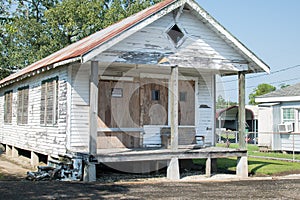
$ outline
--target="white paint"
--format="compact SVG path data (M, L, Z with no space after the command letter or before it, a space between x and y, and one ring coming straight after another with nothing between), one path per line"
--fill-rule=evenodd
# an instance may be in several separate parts
M269 97L264 98L260 97L262 98L257 97L259 98L255 98L255 102L262 103L277 102L287 102L296 101L300 101L300 96L290 96L288 97L271 97L267 98Z
M0 142L6 144L23 149L36 152L43 154L55 156L66 152L66 136L67 100L66 96L67 90L67 82L68 78L67 71L67 67L59 67L61 68L53 69L50 71L46 71L29 79L25 79L8 87L2 88L0 90L0 130ZM49 126L40 125L41 81L58 76L58 108L59 112L57 125ZM17 98L18 88L22 87L29 85L28 118L28 124L18 125L17 122ZM13 90L13 98L12 109L13 115L11 124L4 124L3 108L4 104L4 91Z

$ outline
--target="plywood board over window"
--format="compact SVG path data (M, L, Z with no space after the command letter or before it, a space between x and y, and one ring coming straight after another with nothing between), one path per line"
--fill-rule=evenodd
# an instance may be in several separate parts
M154 79L146 78L141 80L141 90L143 90L143 96L141 96L142 102L142 106L141 108L143 112L142 114L143 116L143 125L167 125L168 121L168 80L164 79Z
M104 123L102 123L103 128L109 127L110 128L135 128L139 127L140 116L139 97L139 84L135 82L119 81L111 81L101 80L99 83L99 102L98 111L100 120Z
M179 119L179 125L195 125L195 81L191 81L181 80L178 82L179 98L179 109L178 113Z
M18 109L17 118L17 123L20 124L27 124L28 122L28 108L29 86L24 86L26 87L19 88L18 91L18 106L17 111Z
M40 120L40 124L43 125L53 125L57 124L58 114L58 76L54 78L48 79L44 81L42 81L41 90L41 101Z
M5 98L4 99L4 123L8 124L12 123L12 103L13 91L11 90L12 91L8 91L4 93Z

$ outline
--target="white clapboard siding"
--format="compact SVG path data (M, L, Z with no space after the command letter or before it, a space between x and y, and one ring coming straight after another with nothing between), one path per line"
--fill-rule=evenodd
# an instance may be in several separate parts
M197 119L196 126L197 132L196 130L197 135L201 136L205 136L205 143L209 145L213 142L212 138L214 133L213 132L215 124L213 118L213 111L214 101L212 92L213 84L213 78L211 74L203 74L202 77L199 77L198 84L197 99L196 97L197 102L196 105ZM201 105L204 105L210 107L208 108L200 108Z
M299 152L300 152L300 135L297 135L293 136L293 134L282 134L280 135L282 148L281 150L286 151L294 151L292 150Z
M209 29L207 25L203 23L198 19L194 16L188 12L183 12L179 19L179 23L181 23L184 29L188 34L191 38L195 39L200 38L198 43L193 45L201 45L203 42L207 44L212 49L206 49L209 50L208 52L214 51L216 54L216 58L220 57L221 58L239 59L243 59L240 55L221 38L216 35L213 31Z
M0 142L6 144L14 146L25 150L34 151L43 154L55 156L66 153L66 127L67 105L66 93L67 91L67 67L59 67L61 68L54 69L16 83L0 90L0 133L1 131ZM52 127L40 125L41 85L41 81L58 76L58 123ZM25 86L29 86L28 118L28 123L23 125L17 125L17 98L18 88ZM4 124L4 91L13 90L13 98L12 109L13 115L11 124Z
M72 67L72 74L71 87L72 85L71 94L71 104L70 125L71 123L70 147L72 151L88 152L89 126L89 86L90 66L87 64L83 65L77 64Z
M176 59L176 57L194 60L198 57L201 58L208 58L218 60L244 60L244 58L233 48L214 32L208 28L206 24L205 24L196 17L188 12L185 12L179 17L178 24L185 33L185 36L183 44L175 50L174 45L169 40L166 33L167 29L171 27L174 23L173 13L170 13L120 42L106 51L104 55L111 56L112 59L120 53L129 51L136 52L155 52L165 54L174 54L171 58Z

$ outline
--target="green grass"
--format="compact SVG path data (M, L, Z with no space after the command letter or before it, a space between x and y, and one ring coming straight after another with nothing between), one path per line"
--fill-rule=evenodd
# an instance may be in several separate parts
M248 171L250 175L255 176L262 176L281 175L295 173L300 173L300 163L295 163L282 161L268 160L252 158L248 158ZM236 158L222 158L217 160L218 173L225 173L234 174L236 171L236 162L237 162ZM197 164L201 165L205 165L205 160L201 159L198 160L194 160L194 163Z
M259 156L275 158L293 159L293 156L290 152L290 154L278 152L259 152L259 147L256 145L251 144L247 144L248 155L251 156ZM235 148L235 149L239 148L238 144L230 144L230 148ZM295 154L295 158L296 160L300 160L300 154ZM217 146L222 147L226 146L224 145L226 144L217 144Z
M292 159L292 154L288 154L269 152L259 152L259 147L255 145L249 144L248 143L247 148L249 157L248 160L248 171L250 175L259 176L281 175L288 174L296 173L300 173L300 163L275 160L266 159L258 158L253 158L250 156L261 156L266 157L279 158ZM237 158L222 158L217 160L218 173L236 173L236 168ZM194 160L194 163L205 166L205 159ZM238 144L230 144L230 148L239 148ZM300 159L300 155L296 154L294 159ZM219 144L216 146L222 147L226 146L225 144Z

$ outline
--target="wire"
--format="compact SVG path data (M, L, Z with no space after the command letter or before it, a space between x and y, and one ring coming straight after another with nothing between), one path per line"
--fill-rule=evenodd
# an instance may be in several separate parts
M281 69L281 70L274 71L269 74L261 74L249 77L246 76L246 79L249 79L256 78L268 75L271 75L285 71L299 67L300 67L299 63L298 65L293 66ZM238 81L238 79L233 79L235 80L231 80L218 82L216 83L221 83L234 82Z
M269 84L284 83L291 81L298 80L300 79L299 77L297 78L289 79L285 80L272 82L268 83ZM237 88L233 89L231 89L225 90L226 89L217 90L218 92L223 91L221 92L229 91L233 91L239 89ZM247 89L252 88L254 88L258 86L256 85L254 86L250 86L246 87Z

